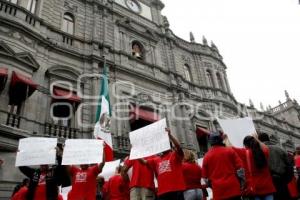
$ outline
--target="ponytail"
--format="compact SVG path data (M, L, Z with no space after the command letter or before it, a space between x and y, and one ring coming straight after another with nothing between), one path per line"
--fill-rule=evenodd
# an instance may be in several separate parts
M243 144L244 142L244 146L250 149L252 153L254 161L254 164L256 168L261 169L266 166L267 166L267 160L261 146L257 140L252 136L246 136L244 139Z

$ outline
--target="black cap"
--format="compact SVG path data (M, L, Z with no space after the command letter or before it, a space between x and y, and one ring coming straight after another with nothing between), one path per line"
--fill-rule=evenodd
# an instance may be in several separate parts
M223 143L223 139L220 133L221 132L211 132L211 134L209 136L209 142L212 146L215 145L222 145Z

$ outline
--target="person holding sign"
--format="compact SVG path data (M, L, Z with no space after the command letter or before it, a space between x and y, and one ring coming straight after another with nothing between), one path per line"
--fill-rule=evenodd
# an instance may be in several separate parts
M212 187L213 194L213 198L216 200L224 199L229 200L241 200L241 192L244 188L245 178L245 173L242 161L232 148L226 147L223 143L223 138L220 132L210 133L209 141L212 146L210 150L206 153L203 160L202 171L202 177L206 180L207 184Z
M154 200L155 196L155 195L154 174L152 170L149 166L145 165L138 160L131 160L130 161L128 157L126 157L124 163L124 168L125 172L129 172L128 171L132 166L132 177L130 181L130 200ZM148 157L149 160L152 157Z
M62 159L60 154L58 150L57 151L57 161L58 165L55 165L51 167L48 165L40 165L40 169L29 168L31 167L23 166L19 167L20 171L31 180L28 187L28 191L26 195L26 200L58 200L59 193L58 192L58 186L61 185L61 178L63 171L63 169L61 165L61 161Z
M159 200L180 200L184 199L183 192L186 188L185 183L183 176L182 169L182 163L184 156L184 154L179 142L171 133L169 128L166 128L170 141L174 144L174 149L165 151L159 156L155 156L154 158L146 160L141 158L141 162L150 166L155 173L157 177L158 186L158 190L157 194Z
M109 179L107 183L106 191L107 197L104 199L111 200L128 200L130 199L129 188L129 178L127 174L124 170L124 168L123 166L119 166L116 168L115 175L110 178Z
M80 168L79 168L75 166L67 166L67 171L68 171L72 181L72 189L69 193L68 196L68 200L95 200L96 196L97 184L97 177L99 173L101 173L103 168L105 164L105 154L103 150L103 156L102 163L91 166L84 164L80 165Z
M268 165L269 151L268 147L263 144L260 144L257 139L252 136L246 136L243 141L245 148L245 152L248 168L251 178L251 184L253 187L253 196L254 196L256 200L273 200L274 198L273 194L277 191L276 190L273 184L271 174Z
M183 174L186 186L186 190L184 192L184 199L187 200L202 200L203 195L202 192L201 177L201 173L202 169L201 168L197 163L195 157L195 153L190 150L184 150L184 160L182 168L183 168Z

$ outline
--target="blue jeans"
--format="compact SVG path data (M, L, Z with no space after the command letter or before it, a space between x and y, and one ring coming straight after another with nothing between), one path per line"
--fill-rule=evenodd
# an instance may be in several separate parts
M274 200L272 193L271 195L262 196L256 197L255 196L255 200Z
M192 189L184 191L184 200L202 200L203 195L202 194L202 190L200 189Z

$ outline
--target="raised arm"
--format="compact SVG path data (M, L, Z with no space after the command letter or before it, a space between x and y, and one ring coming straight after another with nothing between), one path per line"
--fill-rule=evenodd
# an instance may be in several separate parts
M170 139L171 142L175 145L176 151L180 156L184 156L184 153L181 147L179 142L171 133L170 129L168 128L166 128L166 130Z
M103 143L103 155L102 162L98 165L98 169L101 173L103 168L104 167L106 158L105 152L104 148L105 150L105 143Z

